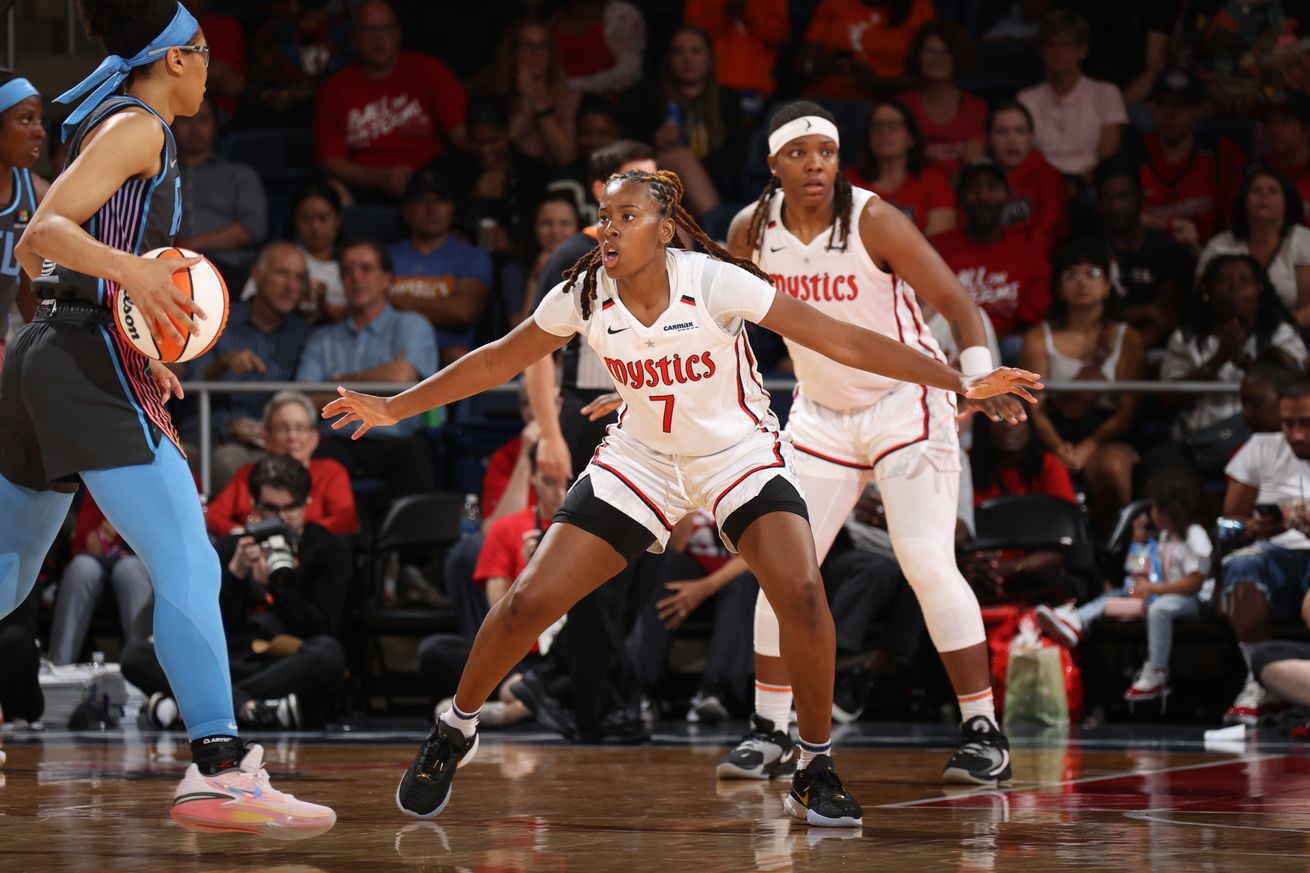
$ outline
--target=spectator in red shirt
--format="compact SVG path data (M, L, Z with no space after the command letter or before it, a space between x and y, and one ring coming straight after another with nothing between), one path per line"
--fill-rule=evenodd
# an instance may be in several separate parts
M537 505L497 518L488 530L473 573L474 595L481 604L481 617L506 595L510 587L526 567L563 501L567 488L567 482L544 474L536 466L536 444L527 452L531 470L531 485ZM430 686L440 695L453 692L477 630L476 626L462 629L460 634L438 634L425 638L419 645L420 669ZM521 672L516 670L503 682L497 699L484 704L481 714L481 723L493 726L509 724L527 717L531 712L507 690L521 678ZM548 650L552 637L549 629L539 642L540 651ZM456 593L448 591L453 600Z
M1291 180L1300 194L1305 214L1310 217L1310 130L1306 127L1310 117L1310 97L1295 91L1278 95L1262 112L1262 122L1264 141L1264 160Z
M776 87L774 76L778 48L786 41L789 33L788 3L784 0L687 0L683 22L701 27L712 36L714 54L718 59L718 79L722 85L735 91L741 96L743 111L756 116L763 110L764 101L773 95Z
M859 100L874 94L901 91L914 82L905 74L904 61L907 47L920 27L935 18L932 0L821 0L805 33L799 64L803 79L803 94L812 97Z
M214 96L219 109L229 118L236 110L238 100L246 86L247 65L244 37L239 23L232 17L207 12L208 0L184 0L183 4L196 19L210 47L206 88Z
M335 460L313 456L319 442L317 410L305 395L287 391L272 396L265 413L265 447L269 454L290 455L309 470L311 482L310 498L305 508L305 521L316 523L335 535L352 536L359 530L354 496L346 468ZM209 504L206 511L206 527L213 536L225 536L245 526L254 510L254 502L249 487L249 478L255 464L247 464L237 470L233 479Z
M935 241L944 259L979 306L987 312L996 330L1004 361L1016 361L1022 344L1022 331L1028 326L1039 323L1045 316L1050 303L1050 271L1046 255L1040 247L1003 227L1001 217L1009 192L1005 175L997 165L988 160L965 166L957 188L960 206L967 217L964 228L944 235Z
M853 185L871 190L906 214L926 236L932 237L954 229L957 221L954 198L949 181L941 170L928 165L925 155L922 135L914 117L904 105L890 98L874 102L869 115L866 136L861 140L856 164L842 169L843 173Z
M1006 173L1011 193L1002 214L1002 220L1007 229L1015 232L1049 252L1068 236L1069 211L1066 188L1062 176L1035 147L1033 118L1025 105L1011 99L995 105L988 116L987 129L991 156Z
M1194 130L1204 111L1205 89L1193 72L1183 69L1166 70L1157 77L1150 96L1150 105L1156 129L1144 138L1140 170L1145 199L1143 222L1149 227L1166 230L1172 237L1196 250L1219 230L1227 226L1234 195L1241 181L1246 160L1235 144L1222 138L1212 146L1199 143Z
M315 124L316 155L325 173L348 184L363 196L400 198L413 171L445 153L450 146L465 146L464 112L467 98L464 90L447 66L435 58L400 50L401 32L394 10L385 0L366 0L355 12L352 35L356 61L328 80L318 94Z
M964 164L984 156L987 107L983 100L964 91L955 84L955 80L967 74L973 64L973 49L966 31L950 20L927 23L919 30L910 46L905 63L907 73L920 76L922 83L917 89L902 94L899 99L914 114L924 138L926 156L929 162L953 177Z

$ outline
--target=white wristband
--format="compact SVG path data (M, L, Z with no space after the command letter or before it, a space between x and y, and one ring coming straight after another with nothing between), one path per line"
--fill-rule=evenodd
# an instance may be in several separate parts
M962 351L959 359L962 372L967 376L977 376L989 374L994 368L990 351L986 346L971 346Z

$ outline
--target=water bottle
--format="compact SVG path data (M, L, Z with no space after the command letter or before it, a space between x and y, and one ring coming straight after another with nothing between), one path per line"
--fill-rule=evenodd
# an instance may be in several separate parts
M679 131L679 142L683 141L683 120L681 108L679 103L675 101L671 101L666 104L666 120L672 123Z
M461 538L465 538L480 531L481 527L481 515L478 495L474 493L469 493L465 495L460 524Z
M1124 566L1125 576L1125 590L1131 589L1137 579L1151 577L1151 564L1150 545L1146 542L1132 542L1129 548Z

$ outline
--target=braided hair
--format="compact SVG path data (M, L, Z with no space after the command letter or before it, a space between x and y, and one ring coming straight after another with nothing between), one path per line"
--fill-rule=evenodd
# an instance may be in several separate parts
M847 251L850 233L850 217L853 201L853 189L849 180L839 172L834 181L834 222L827 249L832 250L838 248L843 252ZM781 187L780 177L771 175L768 183L756 203L747 231L747 242L754 251L762 246L764 233L768 223L770 205L774 195ZM816 116L836 124L836 119L830 112L818 104L808 101L795 101L782 107L772 116L769 126L770 135L789 122L805 116Z
M711 256L718 260L730 263L771 284L773 279L750 260L734 256L707 235L682 204L684 187L681 179L675 172L664 170L653 172L632 170L612 175L606 185L632 182L643 185L659 205L661 219L670 217ZM581 277L582 285L581 312L584 319L589 318L597 295L597 275L603 264L602 246L598 245L563 273L563 292L568 294Z

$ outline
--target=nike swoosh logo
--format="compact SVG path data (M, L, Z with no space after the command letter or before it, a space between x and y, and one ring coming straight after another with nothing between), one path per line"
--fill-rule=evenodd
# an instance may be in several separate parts
M259 788L253 791L236 787L228 786L224 786L225 790L242 794L247 795L253 798L258 798L262 796L262 792Z
M993 771L998 775L1003 772L1008 765L1010 760L1008 751L1002 750L1003 757L999 766Z
M611 328L607 328L607 333L611 335L615 334L620 333L629 329L630 328L624 327L626 328L615 329Z
M785 248L787 247L784 246L782 247L770 247L770 251L774 253L781 251Z

